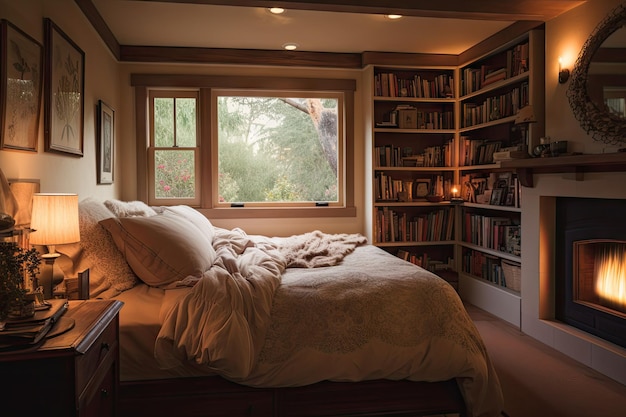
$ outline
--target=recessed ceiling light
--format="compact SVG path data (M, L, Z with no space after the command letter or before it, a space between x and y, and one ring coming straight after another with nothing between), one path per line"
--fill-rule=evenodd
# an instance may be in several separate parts
M388 18L388 19L395 20L402 18L404 16L397 14L389 14L384 16Z
M271 13L276 14L281 14L285 12L285 9L283 8L277 7L273 7L268 9Z
M298 48L298 44L294 43L286 43L282 45L283 49L293 51L291 50L295 50Z

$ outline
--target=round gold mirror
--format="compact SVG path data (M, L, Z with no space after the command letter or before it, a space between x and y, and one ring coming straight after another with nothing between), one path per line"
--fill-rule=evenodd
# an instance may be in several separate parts
M622 4L612 11L596 28L583 47L575 65L567 94L574 114L581 126L594 140L614 145L621 143L626 143L626 26L626 4Z

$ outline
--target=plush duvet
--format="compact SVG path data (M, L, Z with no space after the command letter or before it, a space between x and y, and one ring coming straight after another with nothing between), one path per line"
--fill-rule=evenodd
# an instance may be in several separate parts
M499 416L502 408L502 396L498 380L481 339L454 289L434 274L348 236L334 240L332 250L326 246L304 245L298 240L250 237L241 232L221 230L214 236L215 262L202 276L172 285L173 289L166 291L160 313L162 324L155 346L155 357L163 368L190 366L220 375L235 382L256 387L302 386L325 380L354 381L385 378L421 381L438 381L456 378L471 416ZM295 268L312 263L316 268ZM319 257L326 258L325 262L315 263Z

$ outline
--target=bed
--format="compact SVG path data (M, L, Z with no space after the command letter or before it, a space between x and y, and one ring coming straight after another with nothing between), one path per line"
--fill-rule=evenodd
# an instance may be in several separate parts
M365 242L361 235L329 235L318 231L284 238L248 235L241 229L219 229L197 211L185 205L158 209L139 202L85 200L80 203L81 243L60 248L62 265L68 275L90 268L90 291L93 298L115 298L125 303L120 314L120 369L119 416L362 416L387 415L406 416L456 414L463 416L501 416L502 396L498 379L479 335L453 288L439 277Z

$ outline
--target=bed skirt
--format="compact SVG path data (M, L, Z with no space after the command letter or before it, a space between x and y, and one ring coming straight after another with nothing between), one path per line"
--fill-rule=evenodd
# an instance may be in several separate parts
M461 416L466 416L465 404L455 380L436 382L423 382L380 380L357 382L323 382L301 387L271 388L253 388L231 382L217 376L121 382L117 416L124 417L135 417L139 415L148 415L152 417L251 417L303 417L378 416L382 415L405 416L420 416L455 413Z

